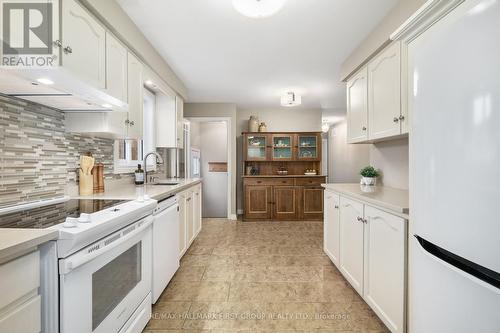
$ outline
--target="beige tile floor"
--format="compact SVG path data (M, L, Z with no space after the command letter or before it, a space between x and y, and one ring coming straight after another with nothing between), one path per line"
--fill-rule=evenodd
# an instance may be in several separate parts
M322 251L322 235L323 227L321 222L236 222L223 219L204 219L202 231L181 261L181 267L154 307L152 318L144 333L195 333L243 332L247 333L264 332L356 332L371 333L388 332L386 328L360 297L349 285Z

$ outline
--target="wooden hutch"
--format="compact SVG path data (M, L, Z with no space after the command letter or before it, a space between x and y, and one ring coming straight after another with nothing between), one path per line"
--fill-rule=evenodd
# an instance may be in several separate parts
M243 132L243 157L244 221L265 220L323 220L323 189L320 185L326 181L326 177L320 174L321 170L322 151L321 146L321 132ZM306 175L306 171L314 170L315 174Z

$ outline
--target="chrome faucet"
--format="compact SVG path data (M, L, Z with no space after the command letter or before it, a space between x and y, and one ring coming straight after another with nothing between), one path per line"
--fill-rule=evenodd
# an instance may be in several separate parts
M151 152L147 153L144 157L143 161L144 173L144 182L145 184L148 183L148 179L147 174L148 173L147 168L147 158L151 155L155 155L156 157L156 165L163 164L163 159L161 156L161 155L154 151Z

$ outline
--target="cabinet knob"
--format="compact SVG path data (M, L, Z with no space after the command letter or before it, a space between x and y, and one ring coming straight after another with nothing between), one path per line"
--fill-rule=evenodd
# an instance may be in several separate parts
M334 208L337 209L340 207L338 205L334 205Z
M398 117L394 117L393 120L394 123L398 123L399 122L399 118Z
M71 54L72 52L72 48L69 46L68 46L63 49L63 50L65 54Z
M59 40L57 40L53 42L53 45L56 47L60 47L62 46L62 42Z
M363 126L362 129L364 131L368 130L367 129L367 127Z
M130 121L129 125L130 123L130 126L134 126L135 125L134 121Z
M125 125L129 125L130 123L131 122L127 119L124 121Z
M400 115L399 118L400 121L402 121L406 118L402 115Z

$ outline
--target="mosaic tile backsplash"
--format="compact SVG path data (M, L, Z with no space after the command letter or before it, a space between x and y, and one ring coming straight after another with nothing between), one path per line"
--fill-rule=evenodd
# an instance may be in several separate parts
M73 134L65 132L64 121L65 114L63 112L32 103L0 95L0 207L8 206L19 203L51 198L64 195L66 187L77 182L77 171L80 156L89 150L97 160L105 165L105 175L107 179L120 177L113 175L113 140Z

